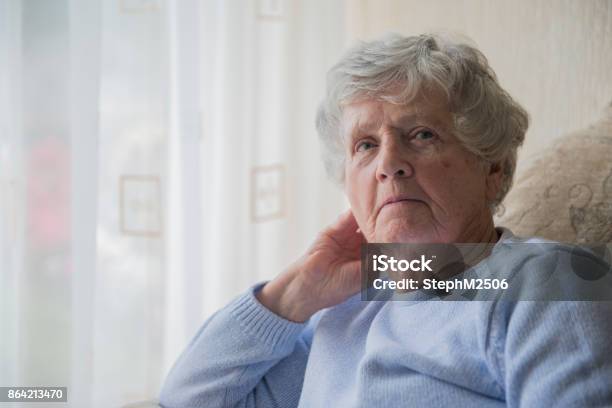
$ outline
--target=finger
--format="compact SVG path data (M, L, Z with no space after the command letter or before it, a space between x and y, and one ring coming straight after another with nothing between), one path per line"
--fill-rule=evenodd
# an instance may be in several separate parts
M367 243L367 240L359 227L356 220L351 211L342 214L336 223L329 228L327 232L333 237L343 244L348 250L350 248L358 251L362 244Z
M351 234L352 236L350 240L352 244L360 248L362 244L366 244L368 243L367 239L360 229L356 229L358 230L354 232L356 233Z
M340 214L340 215L336 221L330 226L330 230L336 233L354 233L359 227L355 218L351 210L349 209Z

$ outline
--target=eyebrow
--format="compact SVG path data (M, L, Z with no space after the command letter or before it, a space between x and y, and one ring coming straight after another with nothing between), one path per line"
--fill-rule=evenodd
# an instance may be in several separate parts
M357 123L353 124L350 129L350 136L353 140L357 134L362 133L367 133L371 132L373 128L378 129L378 122L372 121L367 120L362 121L358 120ZM414 114L400 116L396 121L394 128L402 128L408 125L414 124L418 122L422 117L422 115Z
M423 119L422 115L415 114L412 114L408 115L403 115L398 118L397 122L398 126L396 127L403 127L410 124L413 124L419 121L419 119Z

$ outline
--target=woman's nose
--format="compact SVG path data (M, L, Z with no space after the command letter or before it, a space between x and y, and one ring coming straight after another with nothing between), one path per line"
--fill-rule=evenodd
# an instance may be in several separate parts
M383 182L392 179L410 177L414 171L405 154L403 154L401 147L394 143L389 143L388 145L382 146L379 152L379 159L376 176L379 182Z

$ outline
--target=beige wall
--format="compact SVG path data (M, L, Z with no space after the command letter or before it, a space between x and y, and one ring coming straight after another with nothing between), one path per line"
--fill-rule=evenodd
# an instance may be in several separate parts
M535 154L546 147L554 139L570 131L584 127L598 118L606 105L612 101L612 0L536 0L495 1L491 0L346 0L348 13L348 40L373 38L390 31L411 35L431 31L459 32L472 38L489 60L501 83L530 113L532 121L519 161L519 172L532 162Z

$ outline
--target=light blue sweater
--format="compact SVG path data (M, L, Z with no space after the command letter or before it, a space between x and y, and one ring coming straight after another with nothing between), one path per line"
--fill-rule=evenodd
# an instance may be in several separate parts
M175 364L167 378L160 396L160 403L164 408L206 407L446 407L612 407L612 302L583 302L429 301L419 300L376 302L361 301L359 293L340 305L319 312L304 324L287 321L263 307L253 295L264 284L258 284L218 312L206 322ZM546 246L535 256L515 250L497 250L491 256L504 257L510 270L518 268L543 269L563 251L563 247ZM586 255L581 262L581 268L598 268L602 264ZM500 242L519 241L506 229Z

